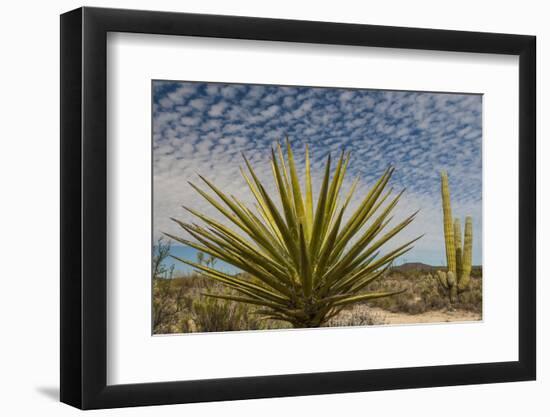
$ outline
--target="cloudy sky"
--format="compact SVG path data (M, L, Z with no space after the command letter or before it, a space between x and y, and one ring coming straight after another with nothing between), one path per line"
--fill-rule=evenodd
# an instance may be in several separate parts
M239 172L244 152L263 181L271 187L273 183L269 162L270 148L279 140L288 136L303 174L304 146L308 142L312 155L312 170L314 190L319 188L322 168L329 152L335 157L342 149L351 151L352 158L344 186L344 191L358 175L361 183L355 195L357 202L390 163L397 169L390 184L397 190L407 189L396 210L396 217L401 218L416 210L421 210L417 218L394 243L425 233L424 237L397 263L418 261L434 265L445 264L439 175L440 169L447 169L449 176L454 217L474 216L474 264L481 264L482 254L482 97L478 95L260 85L153 81L153 152L154 200L153 227L155 240L164 232L184 234L169 218L175 217L184 221L192 220L190 215L180 207L184 204L216 217L215 211L188 185L187 181L199 182L197 174L204 175L226 192L246 202L254 202ZM194 257L193 253L180 249L179 255Z

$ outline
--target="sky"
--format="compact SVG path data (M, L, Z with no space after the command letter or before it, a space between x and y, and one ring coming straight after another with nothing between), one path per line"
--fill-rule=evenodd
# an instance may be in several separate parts
M299 172L303 176L305 143L310 147L314 193L319 188L327 155L338 156L341 150L351 151L352 156L343 188L348 189L354 178L359 176L359 186L348 212L352 213L354 206L389 165L397 168L390 184L397 191L407 188L395 211L396 222L417 210L421 210L413 223L386 246L388 250L411 238L424 234L411 250L396 263L421 262L433 265L445 265L445 259L439 173L443 168L448 171L454 217L473 216L473 264L482 265L482 96L474 94L455 94L377 90L169 81L153 81L152 91L153 155L153 232L155 241L165 232L185 237L186 233L171 221L170 216L186 222L196 220L182 208L183 204L222 220L215 210L190 187L188 181L200 184L199 174L204 175L224 191L251 205L254 201L238 168L244 164L241 153L245 154L268 190L275 191L269 160L271 147L288 136L292 146ZM179 255L194 259L195 251L174 246ZM178 262L175 268L184 271L186 267Z

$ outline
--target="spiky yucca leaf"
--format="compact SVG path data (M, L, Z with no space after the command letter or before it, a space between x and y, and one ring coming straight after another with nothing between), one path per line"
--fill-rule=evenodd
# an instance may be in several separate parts
M305 185L301 186L292 149L287 139L285 160L283 150L279 143L272 151L271 167L277 191L277 203L266 190L248 160L243 156L246 168L241 172L256 202L256 211L252 210L233 196L229 196L204 177L200 176L206 187L202 188L190 183L192 187L229 221L225 224L192 209L185 208L203 224L185 223L173 218L193 239L166 234L172 239L222 260L251 275L253 280L227 274L210 267L175 257L180 261L192 266L202 274L234 290L229 295L206 294L210 296L259 306L258 312L272 319L287 321L295 327L318 327L325 323L347 305L375 298L390 296L401 291L372 293L367 291L368 284L382 277L395 259L411 249L418 237L379 257L380 248L413 221L416 213L390 228L391 214L403 192L398 194L384 206L392 191L385 189L395 169L389 167L374 185L345 222L344 215L357 187L357 179L342 200L341 191L351 156L342 152L331 175L332 156L327 157L322 183L315 203L312 186L309 150L307 146L305 152Z

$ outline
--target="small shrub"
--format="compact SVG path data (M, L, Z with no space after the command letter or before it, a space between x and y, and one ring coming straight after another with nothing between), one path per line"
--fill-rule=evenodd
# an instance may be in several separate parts
M363 305L359 305L348 311L345 310L327 322L326 327L336 327L359 326L379 325L386 324L384 317L380 313L376 313L369 310L369 308Z
M196 326L196 331L201 332L211 332L232 331L241 329L241 323L245 307L231 301L215 299L210 297L201 297L194 300L192 304L193 321Z
M468 286L467 290L461 293L458 298L458 302L456 303L456 307L462 309L469 310L481 313L482 311L482 279L472 277Z
M175 332L181 319L181 314L188 308L187 301L184 296L184 292L182 288L177 288L174 284L174 280L161 278L153 278L153 293L152 325L154 334Z
M481 281L482 283L480 267L476 271L478 277L473 276L467 289L462 292L457 302L451 306L448 296L445 290L440 287L435 276L429 273L425 274L418 271L410 271L405 273L397 270L392 271L392 275L382 282L375 283L369 288L374 291L386 291L400 286L408 290L403 293L393 297L382 299L372 300L368 305L375 306L396 313L419 314L429 311L439 310L460 309L471 311L478 313L481 312L482 298Z

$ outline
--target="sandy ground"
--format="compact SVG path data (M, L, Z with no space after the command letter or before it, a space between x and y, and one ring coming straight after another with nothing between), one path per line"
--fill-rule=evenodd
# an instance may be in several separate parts
M370 308L371 312L374 314L379 314L383 319L385 324L399 324L422 323L435 323L459 321L478 321L482 319L481 314L463 310L447 311L442 310L438 311L431 311L415 315L403 313L394 313L378 308Z
M442 310L430 311L418 314L396 313L375 307L370 307L363 305L356 305L353 309L342 311L337 318L344 320L351 318L351 316L368 316L372 322L367 324L383 325L404 324L427 323L459 322L470 321L478 321L482 319L481 314L463 310L456 310L452 311Z

